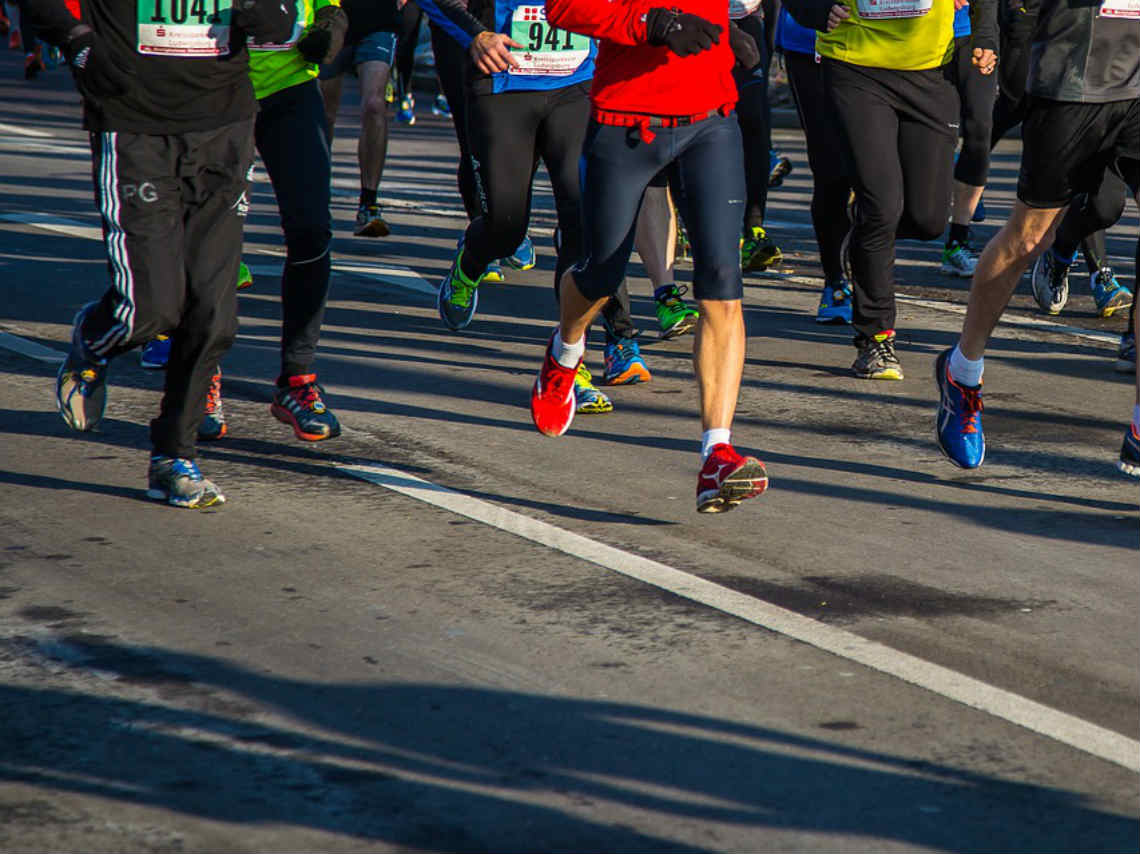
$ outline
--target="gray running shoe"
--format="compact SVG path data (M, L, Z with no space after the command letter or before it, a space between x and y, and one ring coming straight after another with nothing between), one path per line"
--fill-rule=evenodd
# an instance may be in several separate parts
M71 348L57 375L56 397L58 410L65 423L73 430L89 431L97 427L104 415L106 403L106 384L107 364L105 360L99 360L90 353L80 337L81 321L87 310L86 306L75 317Z
M146 495L152 499L162 501L176 507L194 509L200 509L224 503L225 497L214 483L202 476L194 461L183 458L177 458L161 455L152 455L148 475L149 487Z

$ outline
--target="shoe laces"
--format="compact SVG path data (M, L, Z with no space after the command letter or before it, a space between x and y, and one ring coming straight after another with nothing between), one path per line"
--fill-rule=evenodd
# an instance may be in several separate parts
M658 300L658 302L670 308L676 309L686 307L684 302L683 297L689 290L687 285L678 285L674 284L669 287Z
M1106 291L1113 288L1114 285L1118 285L1111 267L1101 267L1094 276L1093 287Z
M551 394L556 398L561 399L567 396L566 387L568 383L572 386L576 383L579 375L577 371L570 371L550 356L549 361L542 373L542 390L544 395Z
M877 357L893 361L897 360L895 353L894 340L894 336L872 337L866 340L865 349Z
M639 346L633 337L626 339L620 339L613 344L613 353L612 358L616 361L629 361L640 357Z
M959 414L961 420L960 429L963 434L977 434L979 430L978 418L984 407L980 388L970 388L957 386L962 398L962 402Z
M591 390L596 390L592 383L592 375L583 362L577 369L575 377L575 385L580 388Z
M298 386L291 387L286 390L287 394L307 411L320 412L326 411L321 395L322 390L316 382L309 382Z

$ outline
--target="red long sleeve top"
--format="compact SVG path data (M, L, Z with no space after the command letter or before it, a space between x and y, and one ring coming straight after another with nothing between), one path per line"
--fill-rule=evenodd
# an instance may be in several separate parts
M557 27L599 39L599 45L591 96L594 107L605 111L667 117L692 116L734 105L737 99L737 89L731 73L734 57L729 42L728 1L721 0L545 0L547 19ZM666 5L702 17L722 27L720 41L709 50L686 57L677 56L666 47L647 44L646 15L650 8Z

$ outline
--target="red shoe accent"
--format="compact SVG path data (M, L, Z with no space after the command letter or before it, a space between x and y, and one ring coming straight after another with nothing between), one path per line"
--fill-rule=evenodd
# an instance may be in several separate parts
M546 350L542 367L532 389L530 405L533 422L539 431L545 435L555 437L563 435L572 423L576 408L574 389L574 379L578 368L567 368L559 363L552 355L553 333Z
M740 455L730 444L722 443L714 446L699 474L697 489L697 511L703 513L717 513L731 510L742 501L759 496L768 487L768 478L764 464L756 457Z

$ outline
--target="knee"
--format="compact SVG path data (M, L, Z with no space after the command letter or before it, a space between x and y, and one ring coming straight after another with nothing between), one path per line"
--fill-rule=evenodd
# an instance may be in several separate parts
M382 90L380 93L369 96L363 100L361 107L363 120L368 121L374 121L386 118L387 104Z
M327 257L331 240L331 230L326 226L314 226L310 227L286 229L285 236L287 251L287 264L299 264L310 263L323 257Z
M939 238L945 230L946 212L943 208L938 210L920 211L911 215L913 219L911 233L916 240L933 240Z

